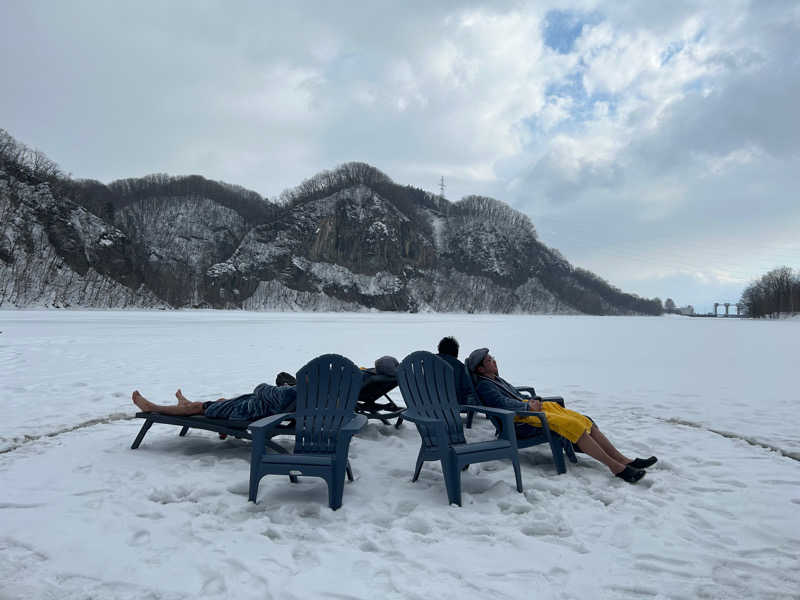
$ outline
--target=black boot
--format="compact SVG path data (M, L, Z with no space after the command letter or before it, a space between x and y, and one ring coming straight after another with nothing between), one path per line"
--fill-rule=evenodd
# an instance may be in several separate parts
M645 459L637 458L626 465L635 469L645 469L650 467L655 464L658 460L656 456L652 456Z
M625 468L619 473L615 475L629 483L635 483L639 481L647 473L642 469L636 469L629 466L625 466Z

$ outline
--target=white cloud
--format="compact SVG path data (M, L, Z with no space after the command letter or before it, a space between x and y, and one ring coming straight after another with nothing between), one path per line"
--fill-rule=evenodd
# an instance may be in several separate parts
M565 54L547 47L542 32L549 10L565 10L561 3L317 3L294 5L244 2L234 8L219 2L124 5L85 1L64 5L38 1L0 4L0 49L9 59L0 66L0 77L11 84L0 97L1 125L25 142L43 150L77 176L107 180L152 172L199 173L273 195L320 170L348 160L367 160L399 181L433 189L444 174L450 198L470 193L492 194L529 213L545 239L575 261L621 284L635 272L663 280L672 274L707 273L709 282L722 282L714 271L733 273L725 261L741 252L758 258L738 261L755 270L777 258L800 261L797 246L767 247L758 240L784 239L779 222L799 223L795 178L800 158L800 124L794 104L800 93L800 64L795 47L800 33L800 7L795 3L603 3L585 0L571 4L571 21L583 26ZM712 226L715 240L703 242ZM735 277L751 277L741 267Z

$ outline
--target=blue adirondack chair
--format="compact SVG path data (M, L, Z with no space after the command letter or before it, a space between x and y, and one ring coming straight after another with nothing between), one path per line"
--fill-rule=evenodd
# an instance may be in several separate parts
M255 502L261 477L270 474L289 475L292 481L296 481L296 474L323 478L328 485L329 506L336 511L342 504L345 472L353 480L348 461L348 452L351 439L367 422L366 416L354 414L354 409L362 381L361 371L347 358L333 353L314 358L297 373L297 399L295 412L278 414L256 421L249 426L253 437L249 493L249 500ZM294 454L266 454L266 441L272 428L287 418L294 418L296 422Z
M429 352L419 351L408 355L400 365L398 376L401 392L408 408L402 416L415 424L421 437L421 444L412 481L417 481L424 461L437 460L441 462L449 502L461 506L461 474L463 466L487 461L507 458L512 461L515 474L517 491L523 492L512 411L479 406L470 406L472 410L495 416L506 424L502 439L467 444L464 435L460 412L463 407L456 400L453 368L440 358Z
M543 412L523 411L517 411L514 416L538 416L543 425L537 435L517 439L517 449L523 449L545 443L549 444L557 473L562 474L566 472L565 454L572 464L578 462L571 442L550 430L546 417ZM523 397L536 398L536 393L533 387L524 386L515 388L521 392ZM498 437L502 436L503 430L506 426L504 422L487 414L495 426ZM471 386L475 398L479 398L475 386L474 374L465 367L468 381ZM556 402L563 407L565 402L561 396L542 397L541 402ZM475 411L470 408L467 417L467 427L471 427Z

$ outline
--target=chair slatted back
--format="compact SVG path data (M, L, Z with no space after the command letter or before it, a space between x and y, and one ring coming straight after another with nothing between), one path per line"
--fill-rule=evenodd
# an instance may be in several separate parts
M295 453L335 453L337 438L340 428L353 418L356 401L361 387L362 375L358 367L345 357L335 354L326 354L314 359L299 370L296 376L297 386Z
M408 407L414 409L419 415L444 421L446 425L450 444L466 443L455 388L455 382L452 367L440 358L429 352L419 351L411 354L402 361L398 373L399 386ZM432 447L437 445L436 435L430 426L423 424L416 424L425 447Z
M483 405L483 402L477 392L478 376L475 372L469 370L466 364L464 368L467 376L467 380L474 400L474 404L479 405ZM495 428L495 434L500 437L503 427L501 419L494 415L489 415L488 418Z

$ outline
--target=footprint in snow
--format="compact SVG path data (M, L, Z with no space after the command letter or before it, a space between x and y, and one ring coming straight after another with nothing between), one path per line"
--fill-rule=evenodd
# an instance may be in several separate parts
M129 545L134 546L141 546L149 543L151 537L149 532L145 530L139 530L131 537L129 541Z
M417 517L409 517L405 524L405 528L410 531L416 533L423 535L428 535L431 531L431 527L429 523L425 520L421 518Z
M367 540L360 545L359 548L362 552L366 552L375 553L380 552L381 548L377 544L371 540Z
M227 587L224 578L220 575L213 575L204 581L202 588L203 595L221 594L227 591Z

